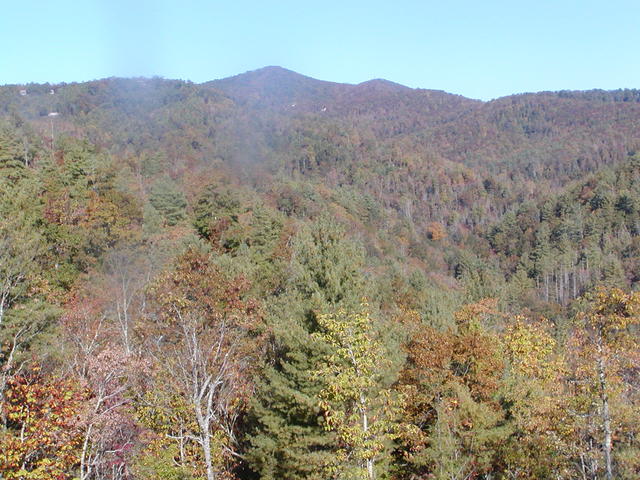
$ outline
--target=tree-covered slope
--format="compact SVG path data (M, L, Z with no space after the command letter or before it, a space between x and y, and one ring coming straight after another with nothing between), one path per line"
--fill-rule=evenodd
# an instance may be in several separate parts
M439 91L413 89L379 79L354 85L318 81L275 66L203 84L161 79L105 79L80 84L0 86L0 477L8 478L108 480L279 479L560 479L639 478L638 357L640 239L639 96L637 91L542 92L482 102Z

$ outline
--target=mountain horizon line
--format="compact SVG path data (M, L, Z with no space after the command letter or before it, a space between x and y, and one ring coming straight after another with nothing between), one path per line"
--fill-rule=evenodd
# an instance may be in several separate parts
M1 83L0 87L13 87L25 89L31 86L50 86L54 88L69 85L89 84L111 80L130 80L147 81L158 80L183 82L187 84L215 86L217 84L228 84L232 82L256 82L260 80L277 80L314 82L318 85L341 87L361 87L384 88L388 90L421 92L420 91L443 93L483 103L487 103L507 98L520 96L545 94L556 95L566 93L621 92L638 92L640 89L622 87L614 89L593 88L589 89L566 89L514 92L510 94L488 99L475 98L441 89L421 87L411 87L388 79L376 77L357 83L332 81L315 78L278 65L268 65L266 66L229 76L198 82L187 79L165 77L161 75L123 77L118 75L87 80L51 82Z

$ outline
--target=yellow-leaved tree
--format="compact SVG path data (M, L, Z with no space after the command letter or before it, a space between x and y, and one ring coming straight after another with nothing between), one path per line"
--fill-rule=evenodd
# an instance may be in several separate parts
M340 310L335 313L320 315L318 321L322 330L315 335L335 349L315 372L316 376L323 379L326 386L320 393L321 407L324 413L327 429L336 433L337 454L332 464L328 466L329 473L333 478L373 480L376 476L376 465L393 435L393 421L398 403L390 389L385 387L383 377L390 364L388 353L375 328L367 305L363 303L361 311L355 312Z
M508 478L530 479L547 478L571 478L574 423L568 411L569 398L565 388L566 367L565 360L552 333L553 325L544 319L534 321L518 316L508 324L501 338L508 367L503 384L502 401L511 429L511 436L502 448L503 468Z
M638 460L638 443L633 432L639 420L637 412L640 399L637 390L638 374L637 367L640 356L640 344L636 330L640 324L640 292L627 293L617 288L601 288L586 297L586 308L576 316L577 324L569 343L569 362L571 373L573 408L578 418L582 441L580 455L584 478L599 478L602 473L607 480L615 478L636 478L640 467ZM602 465L598 460L599 452L602 452ZM592 448L595 440L597 447Z

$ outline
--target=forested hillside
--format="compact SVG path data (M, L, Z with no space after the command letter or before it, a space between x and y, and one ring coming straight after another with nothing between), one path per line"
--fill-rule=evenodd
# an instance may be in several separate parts
M483 102L439 91L412 89L380 79L354 85L317 81L278 67L267 68L202 84L156 78L106 79L86 83L0 86L0 477L8 479L154 480L273 479L634 479L640 477L638 362L640 358L640 136L640 91L534 92Z

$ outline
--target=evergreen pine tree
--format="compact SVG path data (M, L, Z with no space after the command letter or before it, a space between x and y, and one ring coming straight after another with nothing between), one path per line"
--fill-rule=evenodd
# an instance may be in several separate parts
M249 434L251 447L248 456L251 467L264 480L287 480L310 479L323 480L323 468L332 461L335 450L332 433L325 432L319 404L319 394L324 386L312 373L332 349L312 334L318 331L317 315L342 307L347 308L357 305L363 292L363 278L361 272L364 254L360 246L346 238L343 229L325 216L312 226L303 228L293 240L290 279L284 294L272 302L271 311L277 354L273 365L265 370L254 401L252 411L254 430Z
M180 191L176 183L169 178L166 177L156 182L152 187L149 200L152 205L164 218L168 225L175 225L185 218L185 211L187 204L184 193Z
M25 164L23 146L18 140L13 131L8 126L0 125L0 179L6 179L10 181L18 180L24 176L24 168Z

